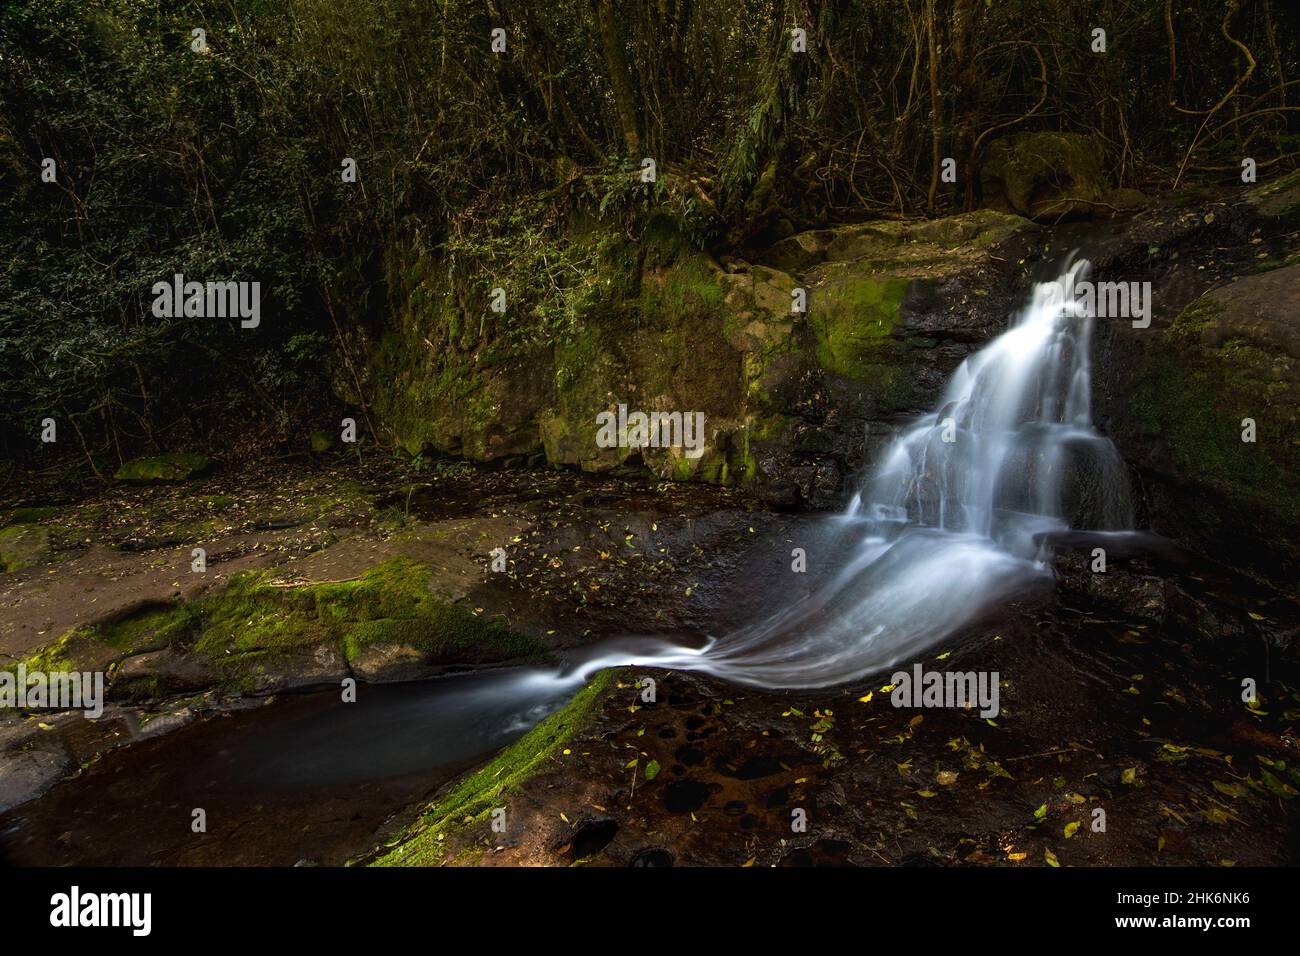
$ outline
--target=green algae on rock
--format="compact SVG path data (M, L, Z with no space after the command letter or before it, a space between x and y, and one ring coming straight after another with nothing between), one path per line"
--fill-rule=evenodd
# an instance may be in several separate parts
M1250 539L1254 551L1269 542L1282 547L1300 526L1300 449L1293 437L1300 420L1300 343L1293 317L1300 306L1300 265L1247 276L1213 290L1188 305L1164 333L1116 424L1117 436L1142 465L1184 487L1211 491L1214 507L1179 508L1180 528L1210 546ZM1254 425L1254 440L1243 440L1248 421Z
M377 866L417 866L440 865L446 860L448 838L486 820L493 809L528 780L565 756L564 747L586 724L607 692L616 684L616 671L602 671L580 690L565 708L551 715L480 768L463 778L423 810L419 819L396 844L371 864ZM463 850L472 857L474 849ZM462 857L456 862L470 862Z
M430 568L418 562L397 557L373 567L355 580L288 587L275 585L263 571L236 575L225 590L191 603L146 606L106 622L69 631L29 656L28 667L50 671L106 669L113 678L109 695L136 700L212 687L242 694L335 681L351 673L365 680L389 680L425 676L450 668L495 663L534 656L546 651L542 643L436 596L429 588Z
M1082 134L1048 132L1023 132L997 140L989 144L979 172L985 200L991 204L1003 203L1012 210L1030 218L1054 222L1095 213L1108 190L1101 163L1103 151L1096 138Z
M128 482L170 482L186 480L202 473L211 465L210 459L200 453L173 453L156 456L134 459L124 463L117 471L114 476L116 480Z
M10 572L25 569L43 561L50 554L51 538L49 530L43 527L27 524L18 524L0 530L0 572Z

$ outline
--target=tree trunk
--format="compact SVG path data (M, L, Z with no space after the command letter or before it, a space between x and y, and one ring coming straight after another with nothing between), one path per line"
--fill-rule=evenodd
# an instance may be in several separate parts
M626 150L629 156L639 158L642 151L642 140L640 116L616 16L614 0L595 0L595 13L602 46Z

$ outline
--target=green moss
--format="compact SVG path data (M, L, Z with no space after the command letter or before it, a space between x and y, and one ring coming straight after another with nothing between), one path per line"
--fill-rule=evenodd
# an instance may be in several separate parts
M59 509L51 506L37 506L15 508L4 514L0 521L0 527L41 522L58 514Z
M910 387L902 343L894 336L899 323L901 304L912 280L892 277L857 276L826 288L811 304L807 323L813 335L813 351L820 365L828 371L867 386L876 402L885 407L907 407L910 400Z
M647 268L671 265L678 260L691 256L695 251L694 245L686 231L675 217L666 213L660 212L651 216L643 230L641 245L644 251L643 265Z
M479 618L463 607L438 599L429 589L430 568L418 562L396 558L373 567L356 581L285 588L271 586L265 573L251 572L235 576L224 591L193 603L154 607L95 627L74 629L27 658L27 667L51 671L104 667L132 655L174 646L199 654L222 676L221 684L226 691L250 690L255 677L281 661L323 645L338 646L349 663L371 646L397 643L424 651L430 663L447 665L511 659L538 654L546 649L540 641L514 632L498 621ZM147 696L145 682L132 687L134 697Z
M1300 447L1292 438L1300 421L1293 384L1297 377L1294 360L1233 338L1211 349L1202 344L1204 334L1216 324L1219 306L1208 296L1187 307L1165 334L1165 344L1153 358L1151 369L1138 383L1124 428L1142 439L1160 438L1180 474L1241 502L1250 503L1293 522L1300 521L1300 505L1294 493L1294 476L1300 473ZM1255 419L1258 431L1256 443L1242 442L1242 420Z
M684 323L701 321L714 317L721 319L724 291L715 270L703 255L693 255L676 263L663 275L662 280L642 283L641 310L643 315L671 328L681 327Z
M76 660L79 656L79 650L88 641L93 639L94 633L88 628L74 628L66 632L57 639L28 655L24 661L28 672L39 671L47 673L58 673L76 670ZM4 668L11 672L16 670L16 664Z
M192 635L197 624L197 610L188 604L149 608L117 620L93 627L74 627L53 641L31 653L23 661L28 672L63 673L74 671L113 670L125 657L159 649L184 641ZM129 696L138 699L146 695L147 684L133 680ZM121 694L122 686L114 684L114 694ZM17 669L15 664L4 668L12 672Z
M197 615L195 608L189 605L180 604L170 606L153 608L104 625L98 631L109 646L119 651L137 653L149 646L162 647L178 642L191 634L196 623Z
M43 527L28 525L16 525L11 527L0 529L0 572L9 572L21 570L39 562L48 555L50 547L50 531Z
M908 279L857 276L826 288L811 304L808 321L815 336L815 354L823 368L851 379L864 380L870 376L870 369L880 362L882 354L890 342L899 320L900 307L910 283Z
M477 659L502 659L527 656L545 650L538 641L510 630L498 621L483 620L462 607L438 599L428 588L430 570L425 564L405 559L394 559L371 568L359 580L286 589L270 587L261 575L238 576L225 593L202 603L205 626L197 648L219 665L231 661L231 655L258 655L308 647L324 641L337 641L349 663L370 647L387 643L412 646L428 654L432 663L462 663Z
M558 344L555 350L556 387L559 391L566 392L572 391L590 371L599 356L599 336L594 327L583 327L578 329L565 341Z
M616 681L615 672L605 671L595 676L564 709L552 715L480 768L461 780L422 813L416 832L372 864L379 866L425 866L443 863L445 837L487 820L491 811L529 779L547 768L590 719L603 697Z
M163 482L178 481L190 478L207 469L211 462L206 456L196 453L177 453L131 460L123 464L114 475L117 480L137 482Z

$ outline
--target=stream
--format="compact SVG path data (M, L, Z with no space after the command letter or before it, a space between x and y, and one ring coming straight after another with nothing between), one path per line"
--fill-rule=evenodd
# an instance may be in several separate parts
M403 811L559 709L590 676L603 668L639 665L694 672L762 691L817 689L855 683L917 657L1017 599L1050 593L1054 576L1047 541L1103 542L1117 552L1161 549L1159 540L1132 531L1132 503L1124 467L1113 445L1093 429L1090 414L1092 316L1058 294L1061 284L1087 278L1087 261L1067 261L1059 280L1037 283L1006 331L958 367L937 407L900 433L841 514L818 519L819 554L835 553L837 563L805 593L763 619L688 643L653 634L606 639L570 654L560 667L508 667L405 684L361 685L357 705L341 703L337 689L281 697L269 704L200 720L171 733L116 749L43 797L0 816L0 849L12 863L48 864L342 863L404 822ZM196 840L190 826L194 808L207 808L207 833Z

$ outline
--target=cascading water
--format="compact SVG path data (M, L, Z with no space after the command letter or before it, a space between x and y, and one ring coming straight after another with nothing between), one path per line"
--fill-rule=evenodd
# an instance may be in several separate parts
M1045 529L1059 529L1073 518L1103 529L1127 528L1132 524L1126 476L1114 444L1094 431L1091 421L1090 343L1093 319L1071 291L1087 276L1088 262L1079 260L1056 281L1038 284L1012 327L957 369L937 410L922 418L893 444L870 483L866 500L860 492L850 504L849 514L864 513L879 521L902 521L990 538L1024 557L1030 553L1032 536Z
M1126 471L1114 445L1092 427L1090 351L1093 318L1073 291L1088 275L1087 261L1069 263L1058 280L1038 284L1009 329L957 368L939 405L896 439L841 518L840 534L851 536L849 560L833 578L803 600L766 621L728 633L701 650L660 649L618 660L601 653L577 669L583 674L613 663L646 663L702 671L737 683L774 688L815 688L861 679L924 651L1008 598L1052 580L1041 540L1045 534L1081 527L1114 531L1132 526Z

